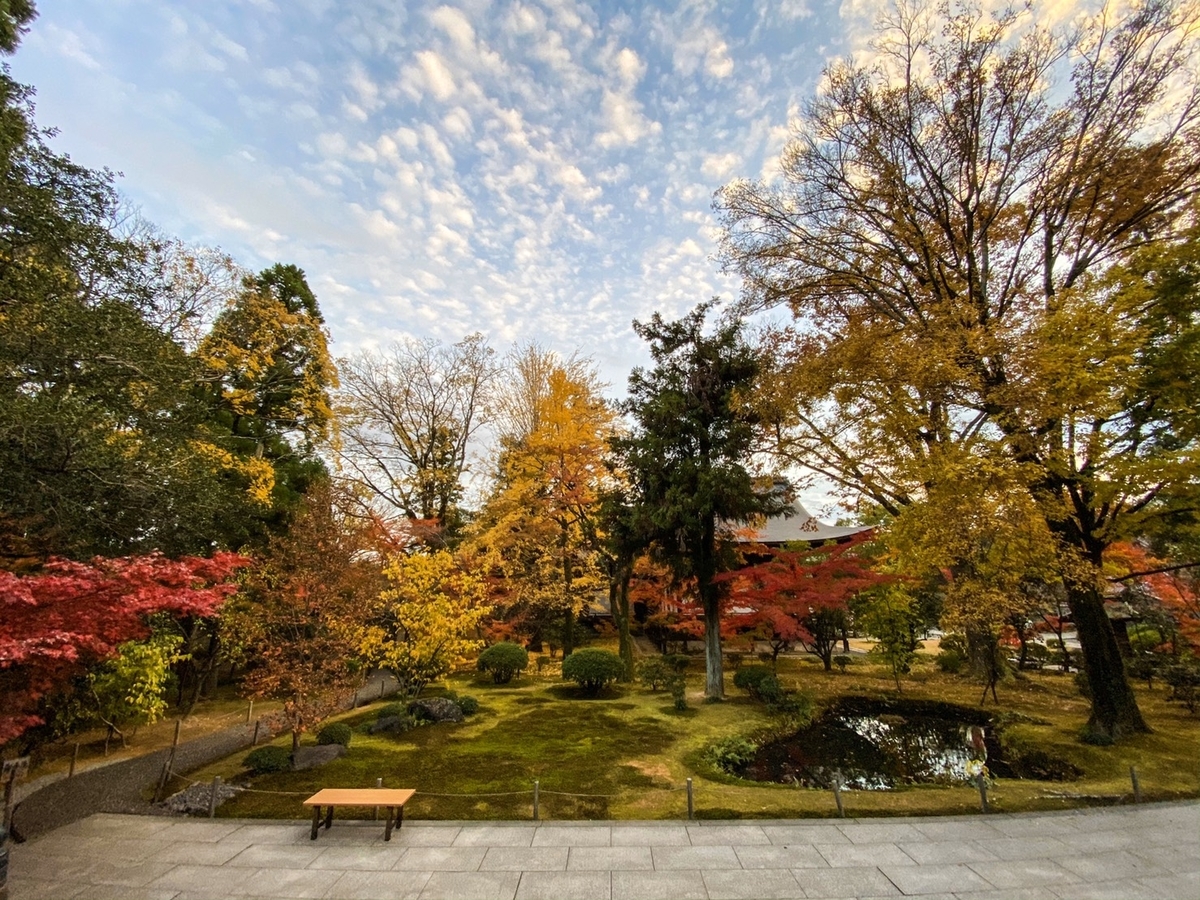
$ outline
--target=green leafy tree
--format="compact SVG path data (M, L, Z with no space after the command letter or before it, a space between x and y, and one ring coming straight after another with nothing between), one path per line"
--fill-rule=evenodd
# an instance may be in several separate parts
M116 657L106 662L89 675L87 691L92 701L91 714L108 728L109 737L116 733L126 743L125 727L152 724L161 718L168 707L167 694L172 673L172 664L178 659L182 638L167 631L157 631L147 640L128 642L119 647Z
M703 304L680 321L667 322L657 313L646 323L634 323L635 332L649 343L655 366L650 370L635 369L629 380L629 395L623 407L633 423L630 433L613 441L627 475L636 512L635 532L654 542L655 553L670 566L677 580L694 578L704 618L706 658L706 697L720 700L724 694L720 633L722 586L716 576L736 564L736 542L723 526L773 510L770 499L757 493L746 466L755 442L757 419L743 402L753 388L760 369L757 358L745 341L736 322L721 322L712 334L704 334L705 318L714 303Z

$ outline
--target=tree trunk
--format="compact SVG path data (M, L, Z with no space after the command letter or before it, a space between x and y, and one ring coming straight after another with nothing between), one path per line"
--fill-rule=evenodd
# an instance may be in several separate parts
M292 744L291 753L294 758L299 748L300 740L300 732L297 728L293 727L292 732Z
M1115 739L1124 735L1150 732L1142 716L1135 696L1126 676L1124 664L1111 623L1105 611L1101 594L1095 586L1067 582L1067 600L1077 631L1082 650L1085 671L1091 694L1092 712L1087 726L1093 731Z
M620 565L616 567L615 577L610 583L610 607L618 628L619 644L619 654L625 667L625 682L633 681L634 675L634 656L630 628L629 586L632 575L632 566Z
M560 549L561 553L561 563L566 610L564 620L564 632L562 640L564 659L573 652L574 644L575 615L572 592L573 574L570 556L568 552L568 529L565 523L561 525Z

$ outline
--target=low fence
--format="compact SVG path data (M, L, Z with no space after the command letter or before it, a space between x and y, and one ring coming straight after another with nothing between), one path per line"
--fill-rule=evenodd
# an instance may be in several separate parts
M549 796L590 799L617 800L629 794L597 794L555 791L541 788L540 780L534 779L531 788L513 791L450 793L426 791L418 791L421 798L491 798L529 796L531 800L531 821L541 821L541 798ZM640 794L659 793L686 793L686 818L690 821L696 820L696 806L693 779L688 777L684 786L642 790ZM972 787L977 792L979 808L982 815L993 812L988 796L995 782L989 778L986 772L982 771L975 774ZM1144 801L1139 775L1135 766L1131 766L1129 772L1132 790L1129 794L1086 798L1120 803L1129 800L1138 804ZM840 777L836 775L831 791L833 805L839 817L846 818L846 789ZM223 784L221 776L215 776L211 781L207 815L214 818ZM311 795L311 791L277 791L248 788L234 788L237 792L305 798ZM188 787L200 787L205 783L192 780ZM171 770L170 775L179 778L187 777ZM383 779L377 777L375 787L382 787Z

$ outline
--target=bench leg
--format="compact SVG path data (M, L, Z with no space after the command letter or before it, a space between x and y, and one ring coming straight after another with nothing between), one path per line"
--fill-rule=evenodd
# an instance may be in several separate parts
M318 836L318 831L320 823L320 806L314 806L313 811L313 819L311 829L310 840L316 840Z
M327 807L327 811L324 825L326 830L330 829L332 824L334 813L334 807L332 804Z
M385 842L390 840L393 828L394 814L394 807L386 807L387 817L385 828Z

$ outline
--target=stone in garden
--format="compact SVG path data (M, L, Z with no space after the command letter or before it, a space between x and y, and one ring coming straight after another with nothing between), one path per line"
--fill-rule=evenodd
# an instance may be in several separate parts
M167 798L161 805L169 811L187 815L206 815L209 809L212 790L211 784L193 784L181 791ZM216 806L219 806L239 793L242 788L222 783L218 788Z
M460 707L451 700L441 697L417 699L408 705L409 712L420 715L419 710L423 711L426 717L436 722L464 722L464 716Z
M370 725L370 734L383 733L398 733L403 730L401 717L397 716L386 716L378 719Z
M342 756L346 753L347 748L340 744L330 744L298 748L293 755L292 764L292 770L299 771L320 767Z

